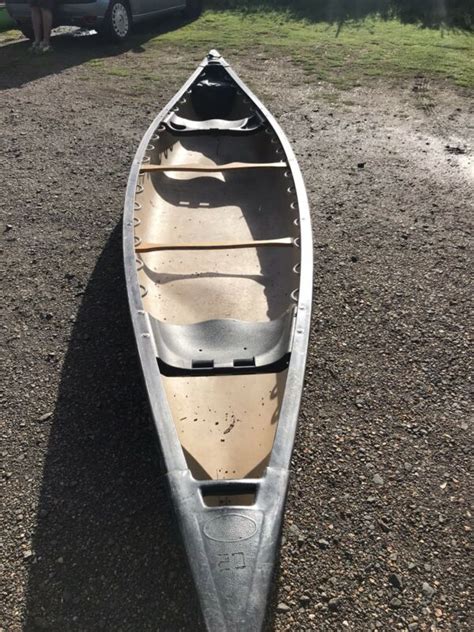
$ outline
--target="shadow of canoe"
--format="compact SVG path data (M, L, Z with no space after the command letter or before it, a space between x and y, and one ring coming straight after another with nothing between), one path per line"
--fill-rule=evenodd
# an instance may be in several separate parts
M201 629L199 609L182 550L182 543L171 513L138 362L128 309L122 267L121 227L117 225L100 257L83 296L64 363L44 468L33 547L35 555L30 567L24 630L93 631L172 631Z

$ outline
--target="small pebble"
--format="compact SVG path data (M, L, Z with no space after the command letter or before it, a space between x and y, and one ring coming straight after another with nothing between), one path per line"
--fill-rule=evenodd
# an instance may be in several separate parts
M338 611L343 601L339 598L331 598L328 603L328 607L330 611L334 612Z
M388 580L391 585L395 588L399 590L403 590L403 583L402 579L400 575L395 573L393 573L389 575Z
M47 421L49 419L53 416L53 412L47 412L39 417L38 422L42 423L43 422Z
M384 484L384 480L383 479L379 474L375 474L373 477L373 483L379 486L383 485Z

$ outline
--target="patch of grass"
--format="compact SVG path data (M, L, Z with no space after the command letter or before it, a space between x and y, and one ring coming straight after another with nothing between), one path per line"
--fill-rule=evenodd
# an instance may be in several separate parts
M284 57L301 66L304 71L316 80L327 81L341 88L347 88L369 81L373 78L402 79L421 74L451 78L457 85L474 87L474 70L473 65L474 47L472 35L464 32L442 31L404 24L394 20L367 19L360 22L346 22L341 29L328 23L313 23L303 19L294 19L290 14L279 11L255 11L251 12L225 11L206 11L200 19L184 27L151 40L147 47L161 46L165 43L176 45L180 50L200 56L213 47L217 48L226 56L266 54L270 57Z
M160 76L152 74L145 74L141 76L141 79L144 81L160 82L162 79Z
M333 105L339 102L339 94L341 93L334 92L328 93L330 92L320 92L322 93L318 93L318 98L328 103L329 104Z
M6 30L2 32L0 32L0 44L14 41L23 38L23 34L19 30L15 29L10 29L12 30Z
M111 76L123 77L127 77L131 76L132 72L131 70L126 68L120 67L117 67L113 68L107 68L105 73Z
M206 5L209 9L222 10L237 10L249 12L257 10L274 10L287 11L292 17L308 19L314 22L326 22L341 24L350 20L358 20L379 15L386 19L391 17L398 19L404 23L419 24L425 27L444 27L448 26L470 30L473 24L474 16L472 0L421 0L272 0L207 0Z
M100 73L111 76L126 78L132 76L133 72L131 68L114 64L113 66L108 58L95 58L87 61L86 64L89 67Z
M23 35L20 30L16 28L16 24L10 17L6 10L0 8L0 44L9 42L14 41L23 37Z
M99 58L94 58L84 62L89 66L90 66L94 68L103 68L104 66L104 60Z

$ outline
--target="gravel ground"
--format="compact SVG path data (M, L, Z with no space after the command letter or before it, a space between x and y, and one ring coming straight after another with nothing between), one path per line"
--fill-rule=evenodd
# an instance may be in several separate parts
M468 322L472 260L469 256L471 186L468 93L419 77L403 83L376 83L337 95L328 86L312 84L291 65L243 54L229 60L280 120L300 160L312 204L315 241L315 297L311 347L273 607L271 630L470 630L468 552L470 533L468 474L470 456ZM3 262L7 272L1 285L4 419L1 432L3 514L1 631L124 632L200 630L198 608L163 484L129 322L121 260L121 214L127 174L135 148L156 111L174 94L206 50L190 58L169 49L145 53L136 38L132 49L111 53L91 40L62 37L55 57L35 63L24 54L25 43L3 45L0 56L13 62L0 73L1 109L0 163L4 177L1 200ZM107 70L122 69L118 76L84 63L101 56ZM159 76L161 80L137 81L137 68Z

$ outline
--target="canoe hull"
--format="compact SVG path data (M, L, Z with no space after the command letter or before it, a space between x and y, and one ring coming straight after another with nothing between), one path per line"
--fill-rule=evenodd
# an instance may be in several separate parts
M170 491L207 628L211 632L261 631L264 622L266 606L277 556L286 496L291 455L296 432L309 337L312 296L312 236L308 201L302 176L294 154L283 132L273 117L218 54L207 57L178 93L153 121L141 142L132 165L125 199L123 240L126 281L132 321L152 415L158 436ZM136 196L139 185L140 170L154 134L169 114L186 94L207 65L219 63L265 119L281 145L294 185L300 230L299 244L301 259L292 333L291 352L288 356L284 394L279 403L279 419L271 449L262 475L252 479L247 475L229 480L199 479L191 473L172 414L165 382L167 378L161 374L157 362L158 355L155 334L150 317L143 305L143 292L137 273L135 227ZM206 498L216 496L237 499L233 506L221 507L206 503Z
M222 508L211 511L196 502L199 493L192 494L175 504L176 512L192 573L196 584L207 629L212 632L260 631L263 627L280 540L281 526L288 481L288 471L267 468L265 477L258 485L258 501L255 506ZM167 477L173 499L182 497L184 489L192 489L194 484L188 472L169 473Z

